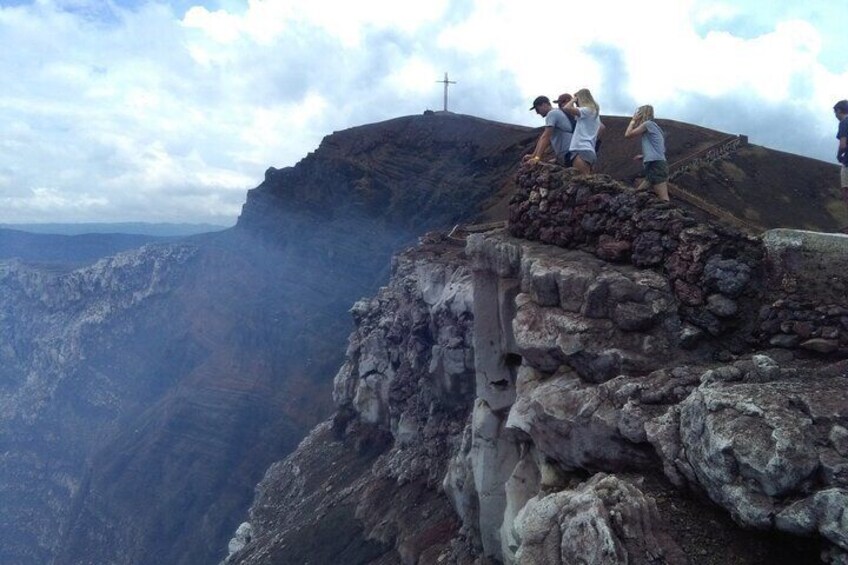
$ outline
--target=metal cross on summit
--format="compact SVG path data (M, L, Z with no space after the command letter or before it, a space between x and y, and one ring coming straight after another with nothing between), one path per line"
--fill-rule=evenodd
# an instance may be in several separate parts
M448 100L448 84L456 84L456 81L448 81L448 72L445 72L444 79L435 82L444 84L444 111L447 112Z

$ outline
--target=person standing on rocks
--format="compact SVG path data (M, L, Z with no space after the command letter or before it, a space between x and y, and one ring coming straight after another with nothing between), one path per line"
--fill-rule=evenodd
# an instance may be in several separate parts
M535 110L537 114L545 118L545 127L532 153L524 157L525 161L537 162L542 159L549 146L552 148L556 156L556 162L561 165L570 166L568 151L572 138L573 126L561 109L553 107L548 97L544 96L538 96L529 110Z
M592 172L592 168L597 160L596 147L597 138L600 127L599 106L588 89L584 88L576 92L573 98L565 104L563 111L576 118L576 124L569 149L573 159L573 165L580 173L587 174Z
M559 96L556 101L557 107L565 113L565 106L573 97L571 94L565 93ZM595 144L595 151L597 157L600 154L601 138L606 128L602 121L599 124L599 128ZM576 125L576 118L570 114L566 114L566 116L572 124L572 130Z
M841 192L844 203L848 206L848 100L841 100L834 105L834 112L836 117L839 121L838 131L836 136L838 140L837 160L841 165L840 178L841 176ZM848 232L848 226L842 230Z
M648 185L652 186L658 198L664 201L669 201L667 181L669 176L665 152L664 134L661 128L655 123L653 106L645 105L637 109L627 127L624 136L629 138L641 135L642 154L635 157L637 159L642 159L645 178L636 190L644 190Z

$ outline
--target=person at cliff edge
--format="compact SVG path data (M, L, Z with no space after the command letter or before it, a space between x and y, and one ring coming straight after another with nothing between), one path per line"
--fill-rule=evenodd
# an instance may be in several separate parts
M538 96L529 110L535 110L537 114L545 118L545 127L537 142L534 151L524 157L524 161L537 162L543 158L549 146L555 153L557 163L567 167L571 165L568 150L571 143L573 131L573 126L562 110L553 107L548 96Z
M597 159L596 148L597 137L600 129L600 121L599 106L589 90L585 88L576 92L573 97L564 107L564 111L577 119L569 150L573 157L573 167L582 174L590 174Z
M642 149L642 154L636 156L636 159L642 159L645 179L636 190L646 189L648 185L652 186L658 198L664 201L669 201L668 187L667 183L669 176L665 152L664 134L661 128L655 123L653 106L645 105L638 108L626 128L624 136L628 138L640 136Z
M564 112L572 125L572 132L576 126L577 121L575 117L565 112L565 107L573 98L572 94L564 93L559 96L555 102L558 108ZM595 151L596 155L598 157L602 141L601 139L606 127L601 120L599 123L599 129L596 137L595 146Z
M848 100L841 100L835 104L833 108L836 117L839 121L838 131L836 136L838 140L837 160L841 165L841 169L840 173L841 179L841 191L843 201L848 208ZM848 233L848 225L842 231Z

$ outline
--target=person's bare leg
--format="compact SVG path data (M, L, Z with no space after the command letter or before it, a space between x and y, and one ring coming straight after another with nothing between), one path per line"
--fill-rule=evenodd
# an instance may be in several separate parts
M579 173L584 174L591 174L591 166L587 163L579 156L575 156L573 162L573 166Z
M667 182L663 182L657 184L653 186L655 192L659 199L665 201L669 201L669 196Z
M642 180L638 186L636 187L636 191L641 191L645 190L650 186L648 181L646 180Z

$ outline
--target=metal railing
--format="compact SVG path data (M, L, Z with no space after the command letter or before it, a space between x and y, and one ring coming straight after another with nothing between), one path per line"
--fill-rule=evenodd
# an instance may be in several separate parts
M700 166L711 163L718 160L726 158L740 148L747 146L748 142L747 136L741 135L735 135L724 139L704 149L677 161L669 165L669 180L672 180L688 171Z

